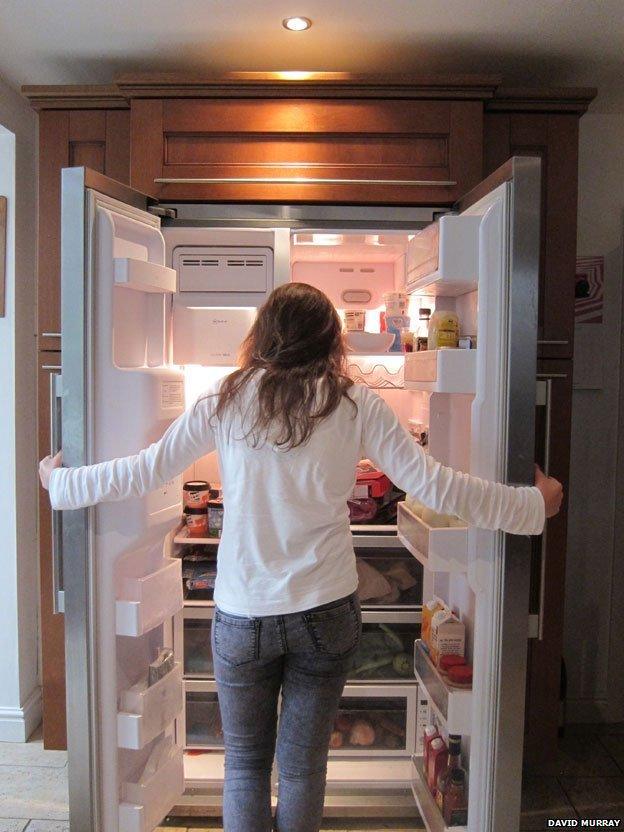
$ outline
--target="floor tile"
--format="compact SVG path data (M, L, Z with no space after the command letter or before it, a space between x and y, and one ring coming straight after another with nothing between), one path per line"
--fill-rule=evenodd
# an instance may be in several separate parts
M624 735L606 735L600 737L600 741L605 747L609 753L615 760L624 772Z
M530 776L535 775L585 777L614 777L621 776L622 772L616 762L606 750L599 737L595 736L567 735L560 740L556 758L553 764L534 765L527 769L525 773Z
M69 832L69 823L64 821L36 820L32 820L28 826L25 832Z
M532 830L541 830L547 828L547 819L576 819L577 815L556 778L539 776L533 777L525 776L523 781L521 829L525 832Z
M0 818L0 832L22 832L26 827L29 821L22 819L4 819Z
M591 778L587 777L561 777L560 782L568 797L582 819L589 818L622 819L624 822L624 777Z
M57 768L14 766L1 765L0 770L0 817L11 818L23 817L52 820L68 820L67 768Z
M0 742L0 765L50 767L63 768L67 762L67 751L49 751L43 749L43 743L40 737L36 737L25 743L14 743Z

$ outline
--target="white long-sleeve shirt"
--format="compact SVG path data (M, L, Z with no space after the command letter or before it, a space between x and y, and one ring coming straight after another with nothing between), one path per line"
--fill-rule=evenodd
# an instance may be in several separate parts
M357 413L345 397L330 416L318 424L307 444L285 451L268 442L254 449L244 438L243 413L254 404L257 382L253 380L246 388L239 407L230 407L222 420L214 417L215 396L203 397L172 423L160 440L136 455L83 467L54 469L49 483L52 508L65 510L145 495L179 474L205 454L218 450L225 509L214 597L218 607L234 614L257 616L292 613L326 603L356 591L358 581L347 503L354 489L356 465L361 458L369 458L399 487L436 512L455 515L474 526L522 534L541 534L546 517L542 494L536 487L514 487L490 482L447 468L423 452L382 398L363 385L354 385L348 392L357 405Z

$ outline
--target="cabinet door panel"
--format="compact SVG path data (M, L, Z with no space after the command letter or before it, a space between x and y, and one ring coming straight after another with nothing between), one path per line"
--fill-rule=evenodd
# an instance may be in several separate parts
M128 184L130 176L130 115L128 110L42 110L39 115L39 199L38 262L38 345L40 350L59 350L61 326L60 305L60 184L62 167L85 166Z
M482 163L482 103L473 101L291 100L262 99L240 100L185 99L137 100L132 101L132 186L163 200L257 201L286 202L321 201L369 203L448 204L480 180Z

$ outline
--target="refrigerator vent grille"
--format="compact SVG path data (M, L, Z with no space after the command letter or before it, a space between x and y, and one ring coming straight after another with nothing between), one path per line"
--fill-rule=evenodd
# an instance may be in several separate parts
M272 282L272 249L256 247L244 249L208 247L202 249L198 247L188 248L181 247L174 251L174 266L178 272L179 292L226 293L266 294Z

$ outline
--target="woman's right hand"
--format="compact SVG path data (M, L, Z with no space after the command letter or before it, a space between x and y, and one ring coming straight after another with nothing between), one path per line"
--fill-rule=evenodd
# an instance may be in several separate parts
M546 476L539 466L535 464L535 485L541 492L544 499L546 518L550 518L556 515L560 510L563 498L563 488L561 483L553 477Z

